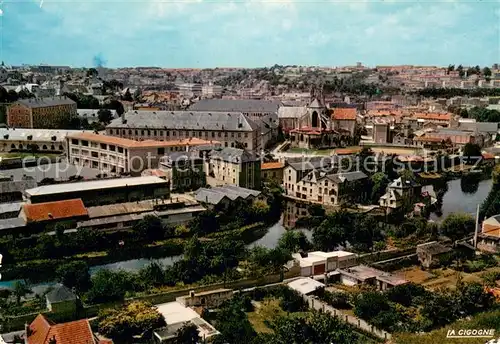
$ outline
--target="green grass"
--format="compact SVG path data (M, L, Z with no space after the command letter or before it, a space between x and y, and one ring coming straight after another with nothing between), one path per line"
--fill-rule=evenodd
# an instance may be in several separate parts
M470 320L461 320L441 329L433 331L429 333L421 335L415 334L398 334L393 336L393 342L399 344L441 344L445 343L456 344L485 344L489 339L498 338L500 337L500 310L495 311L482 313L477 315ZM466 338L462 339L446 338L447 331L452 329L456 331L463 329L494 329L496 334L493 338Z

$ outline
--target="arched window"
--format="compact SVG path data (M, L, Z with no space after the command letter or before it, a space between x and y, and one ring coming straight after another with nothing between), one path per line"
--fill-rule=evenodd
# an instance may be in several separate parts
M43 145L42 149L45 150L47 150L47 146L45 145Z
M55 146L53 145L51 145L51 149L52 151L55 150Z
M63 146L61 145L59 145L59 150L62 150L60 151L64 150Z
M11 144L11 149L15 149L16 148L14 144Z
M315 110L312 114L312 118L311 123L312 123L312 127L316 128L319 127L319 117L317 112Z

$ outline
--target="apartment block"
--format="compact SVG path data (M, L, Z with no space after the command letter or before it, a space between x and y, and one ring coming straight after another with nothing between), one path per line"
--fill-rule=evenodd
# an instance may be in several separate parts
M104 172L113 173L129 173L133 175L139 175L143 170L151 168L156 168L161 158L167 154L173 152L186 152L192 147L201 146L215 143L196 138L189 138L172 141L156 141L152 140L138 141L122 138L85 132L74 134L67 136L68 155L68 159L70 163L81 166L98 169Z
M210 158L207 170L208 174L207 183L213 186L234 185L251 189L261 189L261 163L258 157L254 154L246 150L233 148L224 148L219 150L215 150L210 153Z
M72 117L77 115L77 106L75 102L67 97L56 97L36 98L22 99L7 107L7 123L9 127L22 128L45 128L47 129L60 128L66 124Z

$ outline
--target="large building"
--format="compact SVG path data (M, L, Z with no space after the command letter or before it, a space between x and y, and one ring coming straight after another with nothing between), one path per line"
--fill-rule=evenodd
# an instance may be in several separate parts
M256 123L260 128L260 134L265 145L268 142L277 134L277 129L279 125L278 115L278 111L282 104L281 102L274 100L240 99L203 99L190 106L190 110L201 111L240 112L248 118Z
M108 135L137 140L173 141L188 138L195 138L207 140L214 140L220 142L222 146L229 147L244 148L250 150L260 150L264 141L261 134L259 126L240 112L212 112L190 111L129 111L120 118L114 120L105 128Z
M157 177L150 176L148 177L141 177L121 178L59 184L41 186L31 189L25 190L24 195L28 203L32 204L73 199L81 199L86 206L98 205L114 203L122 203L147 199L166 198L169 194L169 186L167 181Z
M139 175L143 170L157 167L160 160L163 156L172 152L186 152L192 147L216 143L197 138L186 138L177 140L165 141L157 141L151 140L137 141L129 139L86 132L73 133L67 137L68 155L68 161L73 164L86 167L93 168L109 173L129 173L135 175Z
M7 123L10 127L19 128L59 128L68 123L72 117L77 115L77 106L75 102L67 97L56 97L36 98L22 99L7 107Z
M261 163L259 158L253 153L242 149L232 148L224 148L219 150L215 150L210 153L210 159L208 168L206 169L208 174L207 183L213 186L220 186L229 184L252 189L261 189Z

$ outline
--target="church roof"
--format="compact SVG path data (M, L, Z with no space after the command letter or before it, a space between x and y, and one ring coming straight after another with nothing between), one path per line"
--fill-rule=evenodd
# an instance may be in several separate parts
M322 106L320 101L316 98L310 103L311 104L307 107L312 108L324 108L324 106Z

